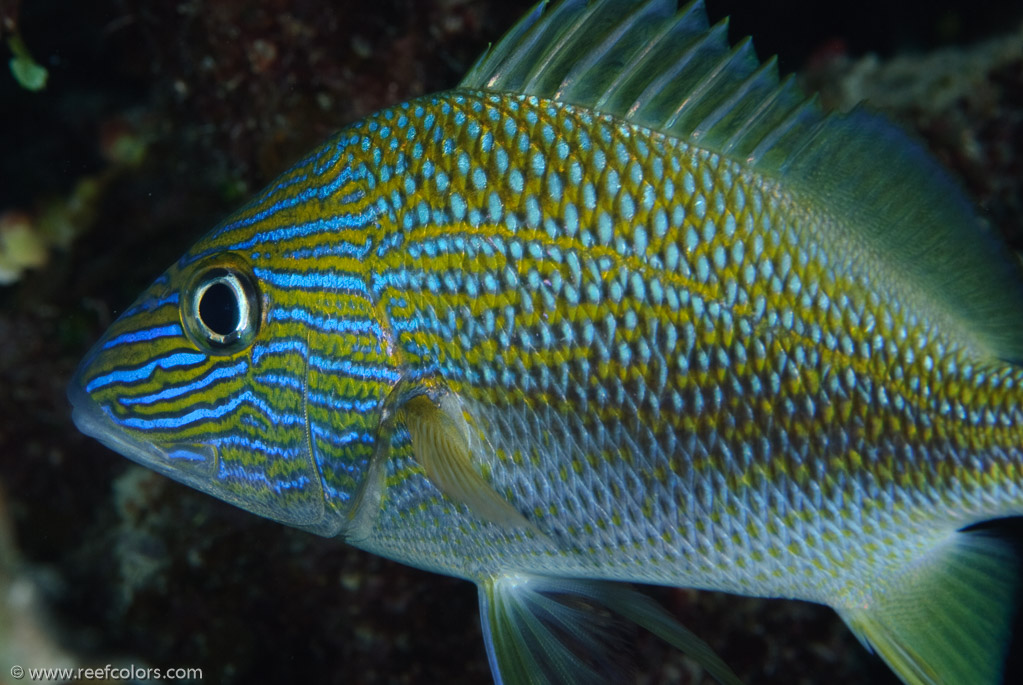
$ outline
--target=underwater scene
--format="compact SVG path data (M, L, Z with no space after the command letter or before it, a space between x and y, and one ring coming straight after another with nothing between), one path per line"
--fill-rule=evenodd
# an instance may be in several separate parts
M0 359L0 681L389 683L596 682L677 683L916 683L1023 679L1023 629L1012 607L1021 577L1023 460L1013 438L1011 389L1021 368L1017 269L1023 241L1023 6L955 0L931 3L705 0L706 7L665 1L553 2L539 13L531 0L140 1L0 0ZM618 405L604 386L579 391L564 359L542 353L548 328L502 339L493 315L509 302L463 308L476 322L416 313L414 297L379 295L413 281L389 260L401 239L318 245L317 231L357 232L359 217L383 217L392 194L373 204L365 195L379 186L411 192L436 192L441 210L418 206L405 231L452 220L472 234L482 215L545 232L554 251L579 224L589 176L613 158L612 131L627 131L630 149L683 158L688 140L742 163L713 182L749 182L748 195L817 226L790 234L821 240L825 261L852 255L844 284L882 274L869 305L902 313L941 349L957 345L984 360L950 382L992 429L979 437L935 434L911 450L924 419L904 426L892 415L846 445L842 410L799 412L790 437L735 435L736 452L821 450L814 426L851 455L838 470L862 465L859 438L900 455L932 457L957 484L938 495L907 459L870 472L861 483L887 473L914 508L871 527L871 510L838 511L856 524L800 528L786 548L797 561L773 563L733 525L704 551L705 529L735 508L708 501L690 539L671 539L680 511L629 489L654 482L701 499L710 485L682 488L673 434L643 441L648 404L681 434L695 426L635 378L657 335L604 352L621 374ZM742 267L757 239L695 257L715 236L668 226L671 213L650 211L649 234L629 221L666 199L663 183L656 198L640 193L594 214L593 240L631 259L676 228L705 296L715 269L749 285L763 273ZM557 132L537 127L521 158L474 165L461 148L394 163L364 142L442 128L452 108L483 154L503 131L513 155L524 122L557 121ZM549 330L565 339L628 324L634 311L578 308L586 289L550 307L573 321ZM303 301L325 282L335 294L358 290L342 271L306 268L324 255L340 264L363 264L377 300L337 297L337 318ZM914 566L909 579L884 575L904 558L936 556L962 538L962 562L949 584ZM525 186L514 165L538 174L591 143L606 136L600 166ZM639 56L677 36L698 46L678 58L678 75L696 64L691 90L671 92L672 62L637 67ZM735 421L726 416L696 446L723 490L748 484L750 474L716 465L713 446ZM521 370L549 363L551 391L520 399L501 364ZM654 481L600 479L615 466L665 451ZM628 166L620 155L622 186L648 187L671 163ZM624 281L625 300L672 302L653 278ZM735 330L785 346L785 314ZM328 141L377 169L332 175ZM542 205L480 194L508 175L507 188L548 193ZM946 655L940 636L976 621L960 660ZM934 222L905 240L891 239L885 217ZM268 407L242 380L275 354L283 361L253 377L274 391ZM222 435L189 421L219 422L241 405L256 407ZM837 209L789 208L786 183L822 205L838 196ZM830 140L848 130L878 148L848 155ZM861 319L838 316L855 331L825 354L855 356ZM809 473L784 465L769 476L822 492ZM653 610L609 580L634 582L678 623ZM880 166L865 202L842 175L868 172ZM846 217L869 228L866 238L827 234ZM748 413L767 417L791 400L776 391ZM947 592L951 618L928 613L926 594ZM227 326L208 309L209 293L229 297ZM920 644L909 616L945 625ZM919 542L935 509L949 535ZM628 102L614 89L644 74L653 74ZM472 363L456 369L456 353L422 332L431 326ZM736 406L762 385L754 378L735 383ZM857 123L859 102L894 124ZM713 562L682 564L674 553L699 548ZM793 298L810 322L824 298ZM525 607L555 598L537 628ZM955 459L961 446L993 453L990 460ZM578 508L608 513L606 519L558 518ZM601 130L600 104L626 124ZM443 237L420 248L431 258L451 248ZM902 372L848 364L868 379ZM491 287L486 274L459 285L466 293ZM519 606L516 593L538 577L540 590ZM715 368L697 348L684 369ZM759 68L773 54L786 85ZM173 369L210 363L186 383ZM363 381L355 387L326 379L328 370ZM335 200L344 211L318 217L317 208ZM700 67L705 43L721 68ZM853 111L842 128L824 115ZM638 516L661 521L652 538ZM704 113L687 123L683 100ZM460 86L469 95L427 97ZM804 107L796 89L820 99ZM895 605L892 623L874 620ZM532 624L534 641L514 634Z

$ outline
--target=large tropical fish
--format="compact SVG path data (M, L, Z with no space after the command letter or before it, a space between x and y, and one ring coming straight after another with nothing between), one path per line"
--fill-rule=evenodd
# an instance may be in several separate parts
M864 111L827 117L769 62L759 63L748 40L729 47L724 23L710 28L700 1L678 11L673 0L567 0L533 10L479 61L456 89L400 104L345 127L193 246L123 313L83 362L69 388L77 427L133 460L245 509L403 562L477 582L490 667L499 682L590 682L618 677L618 621L635 621L695 655L722 683L736 678L701 642L623 580L807 600L828 605L908 683L994 683L1001 677L1019 571L1012 549L974 523L1023 512L1023 281L952 181L901 131Z

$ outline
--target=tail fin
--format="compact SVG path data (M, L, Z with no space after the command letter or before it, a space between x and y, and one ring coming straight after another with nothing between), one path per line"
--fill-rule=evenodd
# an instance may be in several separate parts
M956 532L951 539L896 576L879 582L871 601L865 606L839 608L839 613L865 646L873 650L909 685L997 685L1001 680L1010 639L1019 587L1020 559L1012 546L984 530Z

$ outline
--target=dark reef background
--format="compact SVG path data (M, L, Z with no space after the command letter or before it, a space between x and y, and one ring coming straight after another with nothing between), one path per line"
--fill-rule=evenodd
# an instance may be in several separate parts
M50 75L45 91L28 92L0 68L0 246L33 267L10 272L0 290L0 685L8 681L10 666L123 665L202 668L205 682L483 683L489 680L472 585L430 575L247 514L135 466L74 430L63 389L76 363L113 317L194 240L331 131L382 106L454 85L489 41L497 40L533 0L332 0L99 0L0 0L0 38L16 32ZM821 3L816 0L709 0L712 20L731 14L733 40L752 33L761 56L779 53L782 72L797 71L837 106L865 97L917 130L977 200L983 212L1016 250L1023 244L1023 10L1015 3L974 1ZM894 675L862 649L831 611L821 606L658 588L653 593L751 683L895 683ZM704 682L700 671L662 643L644 635L637 644L640 683ZM980 42L1012 34L1018 42L995 46Z

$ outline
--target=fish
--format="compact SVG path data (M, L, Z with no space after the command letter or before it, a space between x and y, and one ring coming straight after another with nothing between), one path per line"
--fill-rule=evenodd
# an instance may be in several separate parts
M122 313L84 358L67 388L75 426L131 460L251 512L409 565L476 583L489 665L496 683L620 682L632 668L624 635L637 624L684 651L722 684L739 680L709 646L633 585L646 583L827 604L906 683L997 683L1002 676L1019 582L1018 551L987 522L1023 514L1023 277L957 183L909 134L865 107L827 114L745 39L730 45L725 22L710 26L702 0L564 0L536 5L470 69L458 86L384 109L341 129L195 243Z

